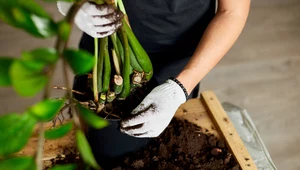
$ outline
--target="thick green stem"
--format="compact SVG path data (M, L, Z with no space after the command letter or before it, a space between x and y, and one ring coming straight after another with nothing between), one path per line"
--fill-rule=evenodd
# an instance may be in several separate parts
M98 38L94 38L94 54L95 64L93 70L93 90L95 103L98 103L99 99L98 94L99 93L98 90L97 82L98 80L98 75L97 71L98 65L98 49L99 47L98 42Z
M119 94L118 99L123 100L129 95L130 91L130 52L128 40L127 36L122 26L121 31L121 38L124 49L124 57L123 74L123 89L121 93Z
M107 94L107 102L111 102L116 98L116 94L113 92L109 91Z
M144 72L142 68L138 62L134 53L131 47L129 45L130 53L130 62L133 69L135 71L142 72L140 73Z
M121 93L123 88L123 78L119 75L114 75L114 84L113 89L115 93L116 95L117 93L117 95Z
M120 9L124 14L125 15L126 15L126 11L123 3L122 0L115 0L118 1L118 5Z
M117 56L120 62L120 66L121 68L122 66L121 62L122 63L124 63L124 49L121 41L119 37L117 35L116 41L117 39L117 43L119 54L119 56Z
M97 65L98 69L97 68L98 79L97 84L98 88L98 92L101 93L103 90L102 83L103 85L103 73L104 67L103 69L104 65L103 67L105 52L105 50L107 37L105 38L101 38L100 41L100 50L98 60L98 67Z
M112 56L115 69L117 75L121 75L120 63L118 59L117 55L114 49L112 51Z
M115 33L111 35L110 38L113 45L113 49L115 50L117 56L119 56L120 55L117 43L117 33Z
M141 45L138 40L134 34L131 29L125 21L123 18L123 25L122 30L123 28L125 32L128 37L128 40L130 44L138 62L144 71L145 73L145 81L149 81L151 78L153 74L153 70L151 61L148 55Z
M106 100L106 93L102 93L101 92L100 97L99 103L101 104L105 104Z
M108 48L108 38L106 38L106 45L104 51L104 65L103 82L103 87L102 92L106 92L110 89L109 88L111 73L111 65L109 53Z

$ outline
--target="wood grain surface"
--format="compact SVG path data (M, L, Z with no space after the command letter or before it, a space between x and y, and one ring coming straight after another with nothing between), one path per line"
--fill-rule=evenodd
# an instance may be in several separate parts
M216 95L211 91L206 91L202 93L201 94L201 100L206 108L208 113L214 124L220 134L225 140L227 144L227 145L235 157L242 169L243 170L257 170L257 168L251 156L247 150L245 146L231 121L226 113L223 108Z

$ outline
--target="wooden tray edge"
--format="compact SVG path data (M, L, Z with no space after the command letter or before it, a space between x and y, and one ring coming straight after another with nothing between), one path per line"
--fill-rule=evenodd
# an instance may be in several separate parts
M202 101L208 112L211 117L211 118L220 134L225 140L229 148L233 154L240 166L242 170L257 170L257 168L252 158L236 130L234 126L230 120L228 116L217 97L213 91L205 91L201 93L200 101L201 100Z

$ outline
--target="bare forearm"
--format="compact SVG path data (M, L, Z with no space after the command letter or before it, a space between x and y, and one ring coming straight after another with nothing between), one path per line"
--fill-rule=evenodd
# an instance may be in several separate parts
M177 77L177 78L185 87L189 93L220 60L228 51L232 46L237 39L241 32L245 24L248 14L248 10L242 14L224 10L219 10L214 18L208 26L201 40L190 61L183 70Z

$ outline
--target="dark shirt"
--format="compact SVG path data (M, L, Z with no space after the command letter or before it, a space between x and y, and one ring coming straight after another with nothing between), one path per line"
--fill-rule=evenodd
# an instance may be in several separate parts
M191 56L198 44L206 27L215 15L215 0L123 0L129 19L132 29L145 50L151 55L171 55L178 57L186 57Z
M160 61L162 66L169 62L171 60L181 59L192 55L200 40L204 31L209 23L215 15L215 0L123 0L130 22L130 24L136 36L150 57L153 63ZM79 47L93 53L94 51L94 39L85 33L84 32Z

